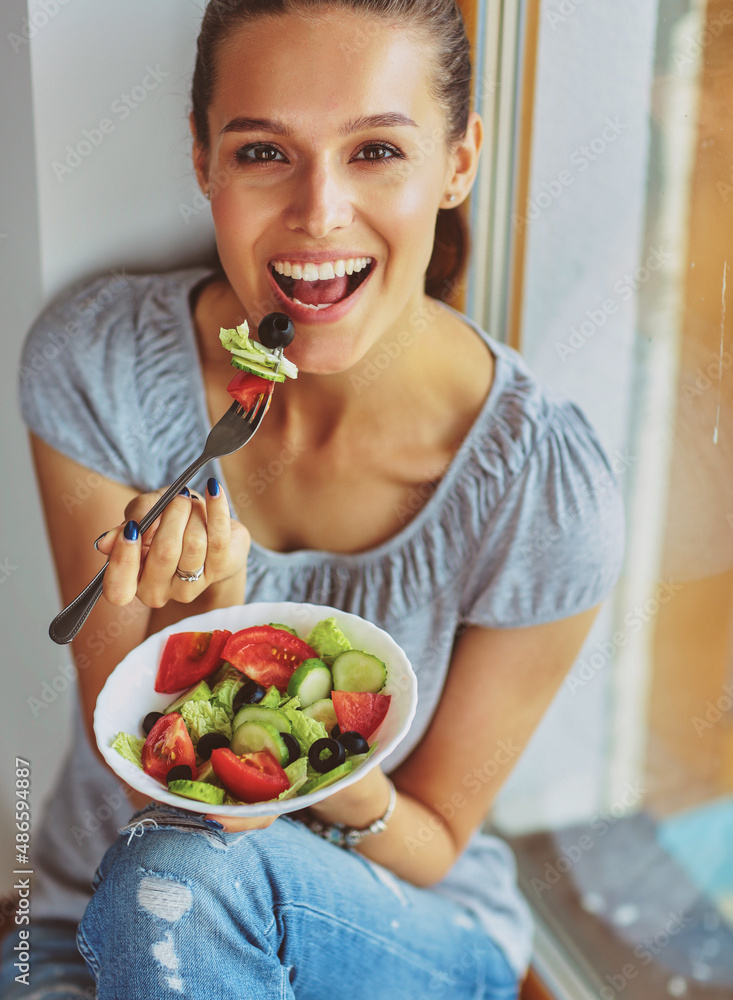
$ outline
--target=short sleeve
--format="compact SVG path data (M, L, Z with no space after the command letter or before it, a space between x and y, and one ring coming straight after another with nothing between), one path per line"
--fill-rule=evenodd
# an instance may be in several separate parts
M126 436L140 422L135 381L135 348L133 295L129 278L112 275L86 282L67 291L50 305L35 322L25 340L19 374L19 398L21 414L29 430L63 454L108 478L142 488L141 462L136 460L134 447L126 445Z
M464 589L462 619L465 624L496 628L521 627L546 623L580 613L603 601L611 593L622 568L625 536L623 504L615 469L582 411L570 402L558 402L548 407L545 431L537 437L525 462L490 515Z

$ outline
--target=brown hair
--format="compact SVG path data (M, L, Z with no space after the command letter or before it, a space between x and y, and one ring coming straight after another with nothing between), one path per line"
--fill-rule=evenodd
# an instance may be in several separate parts
M221 43L240 25L263 17L295 14L316 15L323 7L344 8L368 16L397 19L427 36L435 46L436 66L430 84L431 94L444 112L446 120L446 144L450 149L465 135L470 111L471 77L470 47L460 11L455 0L210 0L205 10L197 43L197 56L192 87L193 115L197 139L203 148L207 148L210 140L207 115L216 85L216 53ZM425 290L428 295L449 302L465 268L469 249L468 230L462 208L438 211L433 251L426 274Z

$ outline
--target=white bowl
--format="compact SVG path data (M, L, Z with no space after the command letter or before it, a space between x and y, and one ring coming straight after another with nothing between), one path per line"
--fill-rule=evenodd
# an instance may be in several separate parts
M308 807L359 780L389 754L407 734L416 709L417 680L405 653L385 631L358 616L330 607L286 602L245 604L216 610L187 618L151 636L127 655L110 675L98 698L94 715L94 731L98 745L106 761L117 775L130 786L153 799L193 812L232 816L278 815ZM161 654L168 636L177 632L228 629L233 632L252 626L275 622L295 628L303 639L317 622L332 616L354 647L372 653L385 662L388 674L383 692L392 696L387 714L370 742L379 742L376 751L352 772L332 785L292 799L243 805L214 805L185 798L174 794L110 747L119 731L143 737L142 720L149 711L161 711L175 699L175 693L155 693L154 686Z

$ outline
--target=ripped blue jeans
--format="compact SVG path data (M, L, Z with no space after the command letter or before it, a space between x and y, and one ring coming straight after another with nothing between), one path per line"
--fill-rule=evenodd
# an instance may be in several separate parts
M155 803L138 813L106 853L95 878L95 892L78 929L77 944L97 985L97 1000L162 1000L186 998L323 1000L329 996L349 995L350 1000L479 1000L515 1000L519 991L515 972L469 911L432 891L415 887L358 854L331 845L286 815L264 830L228 834L208 827L201 816Z

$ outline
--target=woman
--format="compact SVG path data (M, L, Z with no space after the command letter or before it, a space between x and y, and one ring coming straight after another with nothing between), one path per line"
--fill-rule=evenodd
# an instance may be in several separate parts
M33 985L74 984L78 996L90 982L72 940L83 912L78 942L100 996L322 997L340 988L357 997L515 997L529 959L531 928L506 845L475 833L575 658L620 569L622 512L607 460L584 416L571 404L550 399L516 356L444 304L462 260L449 261L450 212L469 196L483 139L480 117L469 112L470 66L464 29L453 0L211 1L203 18L193 92L194 163L201 190L210 199L222 272L196 271L84 284L51 307L32 332L27 351L84 310L85 320L51 378L24 386L23 400L64 601L72 600L101 565L88 536L109 561L103 596L74 644L87 738L97 694L117 661L148 635L188 615L239 603L246 599L320 602L358 613L387 629L407 651L419 677L419 710L409 736L383 766L310 810L319 821L364 831L388 813L385 830L364 834L354 852L334 846L294 819L218 822L155 805L129 823L138 795L126 799L80 733L72 765L37 846ZM287 354L300 368L298 380L276 388L268 417L246 449L210 466L141 539L136 525L158 493L200 451L208 426L227 408L228 356L219 345L219 330L248 320L251 330L272 309L292 315L297 335ZM91 468L99 480L80 517L59 501ZM87 910L90 876L120 826L125 829L104 857ZM317 264L319 280L304 280L296 268ZM110 514L123 509L125 521L109 531Z

